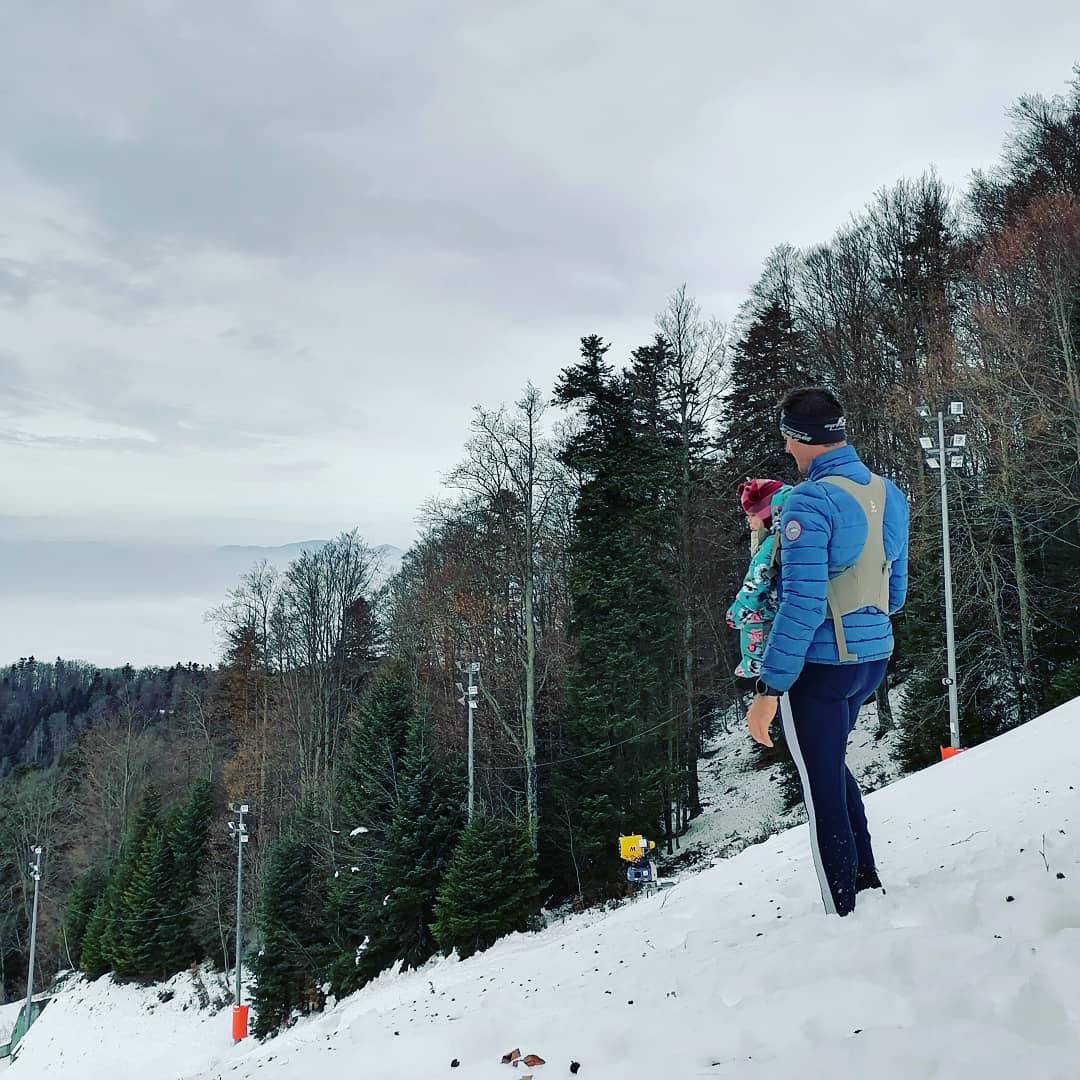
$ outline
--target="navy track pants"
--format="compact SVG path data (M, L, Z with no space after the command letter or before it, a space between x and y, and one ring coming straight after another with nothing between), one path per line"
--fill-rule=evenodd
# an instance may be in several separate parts
M888 659L863 663L838 665L806 663L800 676L780 703L785 738L799 773L810 829L812 853L827 914L848 915L855 907L857 880L874 879L876 873L870 835L859 787L845 763L846 745L862 705L874 694L885 675Z

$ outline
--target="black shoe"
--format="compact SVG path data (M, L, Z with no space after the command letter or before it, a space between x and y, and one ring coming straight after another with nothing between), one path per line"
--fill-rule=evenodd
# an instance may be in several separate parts
M884 895L885 891L878 874L875 868L871 868L866 870L860 868L856 876L855 889L857 893L873 889L880 889Z

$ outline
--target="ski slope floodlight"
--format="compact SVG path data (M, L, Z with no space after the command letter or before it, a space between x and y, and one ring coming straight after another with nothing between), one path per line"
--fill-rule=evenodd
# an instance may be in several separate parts
M960 416L964 415L964 403L961 401L951 401L949 407L950 415L956 416Z
M957 469L963 467L965 458L959 455L955 455L950 457L950 466Z
M919 440L922 449L928 451L934 449L933 439L927 436L922 436Z
M952 448L965 448L967 436L966 434L954 434L952 437Z
M932 469L940 468L940 463L939 459L935 458L928 458L926 461L927 465Z
M930 407L924 404L920 404L917 408L917 415L923 419L929 419L931 415Z

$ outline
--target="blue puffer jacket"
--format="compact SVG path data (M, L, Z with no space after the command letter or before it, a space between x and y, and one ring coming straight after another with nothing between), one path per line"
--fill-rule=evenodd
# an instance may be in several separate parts
M872 476L852 446L845 446L819 456L811 464L806 480L795 488L784 507L781 526L783 536L779 588L780 602L762 663L761 679L772 690L785 691L796 681L805 663L840 664L833 623L827 612L827 581L856 563L867 537L867 521L855 499L836 485L820 482L824 476L839 476L866 485ZM843 617L848 648L864 662L890 657L894 646L890 616L902 607L907 593L909 508L905 495L887 478L884 535L886 557L892 564L889 591L889 614L870 606Z

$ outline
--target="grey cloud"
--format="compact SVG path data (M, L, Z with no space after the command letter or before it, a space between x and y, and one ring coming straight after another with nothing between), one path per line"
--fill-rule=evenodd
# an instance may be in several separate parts
M348 483L392 477L370 514L409 519L459 451L472 404L511 398L527 378L548 386L586 332L614 338L620 355L652 333L652 314L680 281L730 317L774 244L822 240L878 186L944 156L947 181L992 161L1005 130L1004 110L1017 93L1063 86L1080 32L1080 10L1059 0L1030 0L1022 20L1001 0L975 5L809 5L783 0L754 9L689 0L608 5L352 0L277 2L22 0L0 39L0 194L13 176L6 214L27 227L0 238L0 414L24 418L50 408L152 434L134 454L198 458L206 472L181 477L175 497L190 513L212 515L231 497L220 478L239 458L254 471L286 471L330 513L340 505L342 479L325 465L333 453L348 462ZM102 477L120 505L136 505L114 477Z
M17 303L25 302L35 291L35 286L27 267L15 260L0 258L0 302L6 301Z
M394 69L413 29L401 21L381 29L399 31L397 44L380 36L375 50L343 25L349 5L329 5L308 25L306 13L254 3L231 5L161 5L154 14L137 5L114 5L108 19L83 3L32 6L12 28L0 84L0 116L9 135L9 151L33 174L76 191L88 202L119 244L158 242L162 235L228 242L248 250L285 254L326 241L341 204L366 208L362 190L343 169L320 167L318 151L304 138L314 133L356 128L376 107L384 117L403 116L426 92L423 78L394 79ZM374 164L381 152L373 129L369 160Z
M21 409L33 400L34 394L32 377L17 357L6 351L0 351L0 415L17 406Z
M229 326L217 335L219 340L233 346L240 346L252 352L277 354L282 356L297 357L303 354L304 349L289 342L284 334L266 327L251 327Z
M106 436L84 437L68 435L45 435L29 434L8 429L0 422L0 442L11 446L31 448L37 447L63 451L92 452L96 450L128 451L140 453L161 452L161 448L156 444L143 439L121 436Z
M91 301L96 309L109 318L125 322L137 313L141 314L161 302L162 298L156 290L134 279L133 273L140 264L110 261L99 257L89 260L72 256L50 253L36 259L0 259L0 304L5 295L15 304L25 305L27 301L50 294L62 294L69 299L73 297Z
M611 132L593 131L573 116L608 104L609 91L592 100L577 95L579 57L529 45L530 17L509 20L497 5L450 6L436 19L417 17L431 5L379 5L324 5L313 18L252 3L229 8L166 5L155 18L121 5L104 22L83 3L35 8L16 28L5 76L0 74L0 116L10 137L8 152L32 175L72 192L94 212L121 258L170 244L217 243L273 257L336 251L364 260L432 260L428 273L440 278L439 257L450 252L468 257L468 278L525 309L574 265L612 268L650 262L658 237L644 219L626 229L627 211L642 200L639 171L654 155L644 133L656 123L645 116L639 164L625 159L635 145ZM523 67L506 94L493 80L508 75L507 56L520 49ZM596 165L605 161L629 171L615 183L597 183ZM551 146L550 162L529 145L529 127ZM601 84L613 61L595 57ZM578 155L589 165L580 176L571 163Z
M266 468L270 471L280 474L297 475L311 475L328 469L329 463L323 460L309 459L289 462L268 462Z

